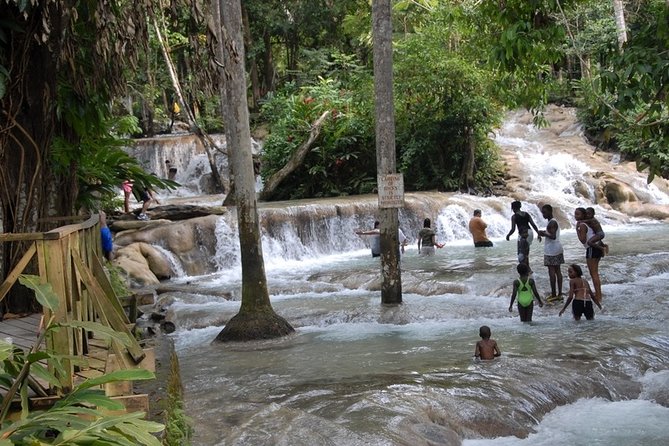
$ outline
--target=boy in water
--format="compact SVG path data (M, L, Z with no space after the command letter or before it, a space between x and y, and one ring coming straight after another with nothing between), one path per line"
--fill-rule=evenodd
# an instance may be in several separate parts
M608 254L609 248L607 244L604 244L602 240L605 236L604 232L601 225L595 216L595 211L593 207L586 208L585 216L586 218L583 222L591 229L594 235L588 239L587 244L589 246L597 248L603 251L604 254Z
M532 322L533 306L534 298L538 301L540 307L543 307L543 303L540 298L536 288L534 279L529 278L529 269L527 265L521 263L517 267L517 271L519 275L519 279L516 279L513 284L513 290L509 307L509 312L513 312L513 304L517 296L518 298L518 310L521 322Z
M568 306L572 303L572 311L574 320L580 320L583 315L589 320L594 320L594 309L592 303L594 302L601 311L602 307L591 289L588 282L582 277L583 273L581 267L576 264L571 264L568 269L568 275L570 279L570 285L568 298L564 306L559 313L559 316L562 316Z
M530 246L533 240L533 233L530 226L538 235L539 231L530 214L520 209L522 205L520 201L515 201L511 203L511 207L513 214L511 218L511 228L506 237L507 242L517 227L518 231L517 254L519 263L524 264L528 266L528 272L533 273L529 265L529 258Z
M499 349L495 340L490 339L491 335L491 329L487 326L481 326L479 331L479 335L483 340L476 342L475 353L474 358L484 360L492 360L496 357L500 357L501 353Z

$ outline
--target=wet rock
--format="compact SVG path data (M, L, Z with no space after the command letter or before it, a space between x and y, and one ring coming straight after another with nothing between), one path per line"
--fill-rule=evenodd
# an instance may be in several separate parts
M117 249L113 263L125 271L131 280L132 284L142 286L157 284L160 282L159 277L164 278L169 278L172 274L169 264L162 255L151 245L144 243L134 243L134 244Z
M114 241L116 245L122 247L141 242L152 245L159 246L172 253L180 260L180 264L188 275L197 276L215 270L216 238L215 230L217 221L219 217L214 214L209 216L174 222L165 225L149 226L137 231L128 231L118 234ZM161 253L164 262L168 262L166 257ZM119 248L119 254L123 248ZM120 266L125 269L122 263Z

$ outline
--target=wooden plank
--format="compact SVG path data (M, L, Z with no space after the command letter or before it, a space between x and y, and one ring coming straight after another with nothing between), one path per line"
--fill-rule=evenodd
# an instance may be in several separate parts
M83 380L87 379L96 378L97 378L104 375L104 370L94 369L84 369L86 370L81 370L75 373L75 375Z
M100 316L106 318L110 327L119 332L125 333L130 337L131 344L126 348L135 363L139 363L146 355L137 341L127 328L123 317L117 312L115 307L109 302L103 290L95 279L92 273L83 263L77 252L72 252L72 258L79 273L86 287L90 292L91 297L96 307L96 310Z
M36 318L31 318L28 316L24 317L4 319L3 322L8 323L10 320L12 325L16 327L20 327L24 329L32 332L36 337L39 325L40 317Z
M64 251L64 245L58 240L46 241L44 245L46 276L41 278L51 284L55 293L59 296L59 305L54 313L56 322L65 322L69 321L69 316L67 310L67 285L65 279L65 268L66 262L70 263L69 258ZM68 355L72 355L72 330L67 328L61 328L60 330L52 331L47 337L47 346L59 354ZM66 392L72 388L73 383L72 379L73 371L73 367L70 360L64 359L63 362L67 375L58 377Z
M28 264L36 253L37 249L36 248L35 243L32 243L27 251L11 272L7 276L5 280L0 287L0 301L4 298L14 284L18 278L23 272Z
M130 413L143 412L146 416L149 412L149 399L148 394L137 394L135 395L128 395L112 397L112 399L121 402L125 407L125 412Z
M0 235L0 242L26 241L30 241L45 240L46 238L45 233L5 233Z
M122 318L125 324L132 322L128 318L119 299L116 295L99 257L95 256L93 257L92 264L93 275L97 280L111 304Z
M115 412L116 414L142 412L148 414L149 404L148 394L137 394L135 395L127 395L110 398L121 402L125 407L125 411ZM45 410L50 408L62 398L61 396L48 396L46 397L33 397L29 398L29 404L30 410ZM20 410L20 400L16 400L12 402L11 408L16 411ZM14 414L9 417L13 420L18 418L18 414ZM112 411L105 411L106 414L112 415Z
M78 232L96 225L99 223L99 214L93 214L89 219L81 223L63 226L47 232L43 234L47 239L51 237L58 239L68 236L76 232Z
M133 385L132 381L120 381L111 383L105 384L105 394L108 396L127 395L132 394L133 389ZM155 353L154 349L150 348L145 350L146 357L139 363L130 368L144 369L155 373ZM127 357L127 353L122 353L127 358L118 358L116 354L110 354L107 361L106 373L108 373L125 367L121 364L127 363L130 358Z

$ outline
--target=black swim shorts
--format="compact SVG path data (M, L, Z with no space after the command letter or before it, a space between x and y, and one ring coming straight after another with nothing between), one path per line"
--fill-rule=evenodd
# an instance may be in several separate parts
M596 247L588 247L586 250L586 259L599 259L603 257L603 251L600 249Z
M574 299L572 303L572 312L575 319L580 319L582 315L585 315L586 319L590 320L594 319L594 314L593 301L589 300Z

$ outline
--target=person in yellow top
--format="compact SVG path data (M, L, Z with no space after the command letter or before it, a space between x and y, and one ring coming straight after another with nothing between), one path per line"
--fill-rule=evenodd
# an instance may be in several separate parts
M487 238L486 231L487 225L481 217L481 209L477 209L473 211L473 216L469 222L469 230L472 235L475 247L492 247L493 243Z

